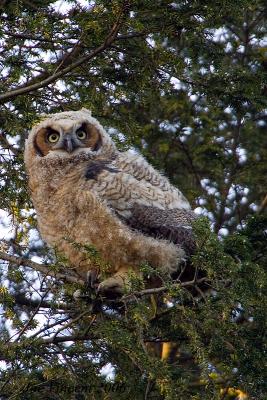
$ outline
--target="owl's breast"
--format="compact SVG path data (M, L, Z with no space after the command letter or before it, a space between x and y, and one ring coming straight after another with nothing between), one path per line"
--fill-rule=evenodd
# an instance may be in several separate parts
M51 182L41 182L36 186L32 192L32 197L33 203L36 213L38 226L41 236L49 245L54 246L66 236L69 236L75 224L79 211L76 205L75 199L80 189L79 185L80 179L80 175L75 178L66 175L64 178L50 181Z

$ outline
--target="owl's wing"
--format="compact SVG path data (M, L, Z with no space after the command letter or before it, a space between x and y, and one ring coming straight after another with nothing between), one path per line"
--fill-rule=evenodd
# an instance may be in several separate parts
M157 238L166 239L182 247L188 256L195 251L195 242L192 228L192 224L197 218L196 214L191 210L175 209L171 209L163 210L156 207L144 205L136 203L131 206L131 216L128 218L123 217L118 213L116 213L128 226L145 234Z
M139 231L149 236L162 239L166 239L182 247L188 255L194 251L195 243L192 231L192 222L196 219L196 215L189 209L189 204L180 191L175 188L165 179L156 183L155 177L149 181L148 177L142 179L136 176L137 172L133 173L129 173L129 167L127 167L103 160L98 160L87 166L86 178L91 188L97 195L99 199L104 200L106 205L113 211L122 222L134 230Z
M128 174L132 177L137 181L145 183L146 182L153 187L160 190L166 195L171 193L176 195L179 199L179 208L190 209L190 206L188 201L178 188L173 186L168 179L168 178L158 171L144 159L141 155L133 154L129 151L125 153L121 153L118 159L118 166L124 173Z

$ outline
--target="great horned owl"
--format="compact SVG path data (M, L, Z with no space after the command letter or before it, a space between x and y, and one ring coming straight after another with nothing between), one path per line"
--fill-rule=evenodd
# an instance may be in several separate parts
M110 136L88 110L83 108L79 111L63 112L47 116L44 120L33 127L26 142L25 149L25 162L29 178L29 185L32 199L37 215L38 226L42 237L50 246L55 247L67 257L72 268L85 279L88 274L94 276L96 267L83 246L92 245L98 251L102 258L109 266L108 272L109 277L100 283L99 290L121 290L131 269L138 273L140 266L146 262L155 268L163 269L168 273L174 272L194 246L192 235L191 223L195 218L188 202L181 192L176 188L162 175L146 162L143 157L132 152L119 152Z

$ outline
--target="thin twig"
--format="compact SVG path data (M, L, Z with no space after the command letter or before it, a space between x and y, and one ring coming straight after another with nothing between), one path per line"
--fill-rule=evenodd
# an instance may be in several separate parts
M30 339L33 339L37 337L42 333L49 330L50 329L58 325L60 325L65 322L71 318L70 316L67 316L65 317L58 321L58 320L50 324L48 324L46 325L37 332L30 336ZM48 335L43 335L46 336Z
M71 335L67 336L62 336L49 338L40 340L40 344L48 345L53 344L68 342L73 342L89 340L96 340L103 339L98 336L90 335Z
M163 293L169 290L169 287L164 286L156 288L146 289L139 291L134 292L126 295L121 298L121 301L125 301L128 298L134 296L138 297L142 297L147 295ZM172 288L176 287L180 288L181 287L188 287L193 286L193 287L197 284L199 284L208 281L208 278L204 277L197 280L194 279L190 281L178 283L175 283L172 287Z
M65 362L65 363L73 375L77 378L78 378L78 374L76 373L75 369L71 363L69 361L66 356L64 352L61 348L59 344L56 345L61 355Z
M18 342L20 338L27 329L39 311L40 308L43 300L47 295L49 292L49 290L47 290L41 298L38 305L33 313L27 322L20 331L17 335L17 339L16 337L15 342Z
M6 149L13 153L16 157L17 156L22 152L20 150L15 148L14 146L9 143L4 133L0 133L0 142L3 146L3 149Z
M54 335L53 334L53 339L55 339L58 335L59 333L68 328L76 322L80 320L84 315L88 314L88 310L85 311L80 314L75 318L71 320L71 321L64 325L56 331Z

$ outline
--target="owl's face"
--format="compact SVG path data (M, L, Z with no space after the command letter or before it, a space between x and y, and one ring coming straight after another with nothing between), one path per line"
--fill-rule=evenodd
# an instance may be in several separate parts
M48 155L61 155L70 156L86 150L93 152L98 151L102 144L102 140L101 135L96 126L88 122L78 123L78 124L73 121L55 121L48 125L39 129L36 134L34 140L34 146L38 155L43 157Z
M100 123L92 116L89 110L83 108L78 111L69 111L48 115L41 121L33 126L25 143L25 150L24 157L26 168L29 173L37 172L43 170L44 175L47 171L51 166L53 173L57 167L61 170L65 161L67 166L72 163L76 164L83 161L95 159L112 159L118 152L114 143L111 138Z

